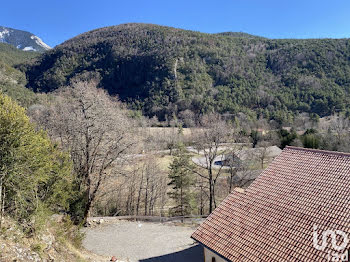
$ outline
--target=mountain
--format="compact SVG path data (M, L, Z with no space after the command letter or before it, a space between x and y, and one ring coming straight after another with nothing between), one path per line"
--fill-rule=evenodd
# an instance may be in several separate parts
M26 51L34 51L43 52L50 49L52 48L46 44L37 36L29 32L24 31L10 28L6 27L0 26L0 43L6 43L12 45L17 48Z
M242 112L253 119L262 116L276 121L281 124L288 122L297 114L304 112L323 117L338 112L350 113L348 106L350 102L350 39L314 39L304 40L282 39L278 40L255 37L233 37L229 35L202 33L149 24L124 24L95 30L77 36L44 53L32 62L17 67L25 72L28 80L27 87L37 92L50 92L64 85L68 84L70 80L79 76L87 78L87 73L97 75L100 79L100 87L106 89L111 95L117 95L134 109L142 111L145 115L156 116L162 120L174 117L182 118L195 117L202 114L215 111L224 114L235 114Z

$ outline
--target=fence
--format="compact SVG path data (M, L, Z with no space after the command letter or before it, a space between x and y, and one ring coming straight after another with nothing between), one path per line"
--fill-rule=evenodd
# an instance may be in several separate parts
M160 216L119 216L99 217L89 217L86 222L96 222L101 220L102 219L106 222L111 222L121 220L135 221L156 222L164 223L165 222L192 222L190 223L196 222L200 222L208 216L206 215L198 216L191 215L187 216L166 217Z

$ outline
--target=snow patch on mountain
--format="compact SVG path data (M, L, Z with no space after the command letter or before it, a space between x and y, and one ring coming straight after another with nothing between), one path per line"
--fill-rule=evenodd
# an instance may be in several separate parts
M3 29L5 30L0 31L0 36L1 40L4 40L2 39L6 37L4 36L8 36L10 33L11 32L7 29Z
M6 27L0 26L0 43L6 43L11 45L19 49L26 51L34 51L43 52L50 49L52 48L45 43L37 36L29 32Z
M27 47L26 47L21 50L25 51L36 51L36 49L35 49L31 46Z
M42 41L43 40L38 37L34 35L33 36L32 34L31 39L35 40L36 43L44 48L48 50L49 49L51 49L51 47Z

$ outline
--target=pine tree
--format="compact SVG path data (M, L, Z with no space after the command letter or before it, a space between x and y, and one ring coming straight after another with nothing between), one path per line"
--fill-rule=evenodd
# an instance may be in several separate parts
M72 166L67 154L60 152L43 131L37 131L35 127L29 120L25 113L25 109L21 107L5 95L0 94L0 197L1 217L5 213L20 221L24 219L29 219L36 214L44 210L48 211L57 212L61 210L68 210L68 201L71 196L70 192L72 181Z
M169 211L174 215L184 216L191 212L190 203L191 197L190 188L192 183L191 176L191 168L190 157L185 148L183 144L179 144L177 147L176 153L173 161L170 165L170 169L169 176L170 182L167 184L172 186L172 191L167 194L175 201L175 206Z

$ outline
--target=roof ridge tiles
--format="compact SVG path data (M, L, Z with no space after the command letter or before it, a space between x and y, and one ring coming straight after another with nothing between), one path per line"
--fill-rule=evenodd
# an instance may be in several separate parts
M291 146L286 146L286 149L300 150L301 151L310 152L319 153L327 155L336 155L350 157L350 153L334 151L332 151L317 149L306 148Z

